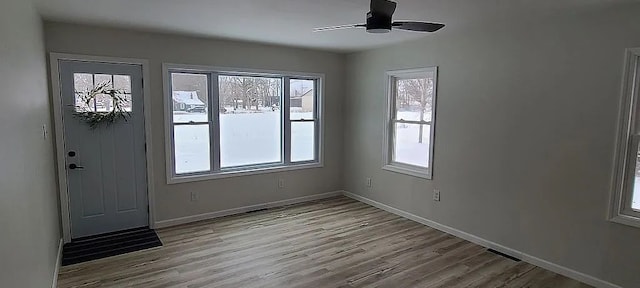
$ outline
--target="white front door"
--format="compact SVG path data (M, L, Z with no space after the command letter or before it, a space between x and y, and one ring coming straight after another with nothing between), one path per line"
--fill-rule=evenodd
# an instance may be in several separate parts
M61 60L59 64L63 117L65 159L58 160L65 161L71 223L71 237L76 238L135 228L149 226L146 169L142 76L142 67L138 65L105 63ZM77 117L76 112L82 111L106 112L113 108L111 97L107 95L99 95L88 105L80 100L85 93L102 83L118 91L120 96L126 99L124 107L130 113L127 120L120 119L109 125L100 125L92 129L86 121Z

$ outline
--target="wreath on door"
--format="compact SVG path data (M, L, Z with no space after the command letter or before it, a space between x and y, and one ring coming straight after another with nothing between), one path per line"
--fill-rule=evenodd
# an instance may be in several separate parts
M112 88L112 84L109 80L97 85L89 91L85 92L76 92L77 98L81 102L76 104L75 109L74 116L89 125L92 130L100 126L108 126L114 123L120 119L127 121L130 116L126 103L131 101L125 98L125 91ZM97 111L98 103L103 104L104 101L111 107L105 111ZM100 94L102 99L97 99ZM105 97L110 97L110 99Z

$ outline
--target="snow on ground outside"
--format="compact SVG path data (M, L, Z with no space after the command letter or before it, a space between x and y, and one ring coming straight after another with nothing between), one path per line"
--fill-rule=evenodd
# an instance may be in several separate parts
M249 113L228 113L220 115L221 135L221 164L223 168L277 162L281 161L280 111L272 111L268 108L260 111L243 111ZM176 173L180 174L210 170L210 163L209 134L208 125L175 125ZM394 161L425 167L429 166L430 125L424 125L422 143L418 143L420 125L414 124L397 124L395 139ZM314 123L292 122L292 161L314 160ZM176 112L174 116L174 122L207 122L207 113L192 113ZM419 120L419 112L400 112L399 117L406 120ZM292 113L291 118L296 119L311 119L312 113Z
M432 125L423 125L422 143L419 143L419 130L421 125L417 124L396 124L394 153L393 157L394 161L428 168L429 164L430 149L429 149L431 133L430 129ZM397 119L416 121L420 120L420 111L397 111ZM424 114L424 120L431 118L431 114Z
M232 113L220 114L221 149L221 164L222 168L277 162L281 162L281 126L280 111L273 111L269 108L261 111L247 111L248 113ZM174 127L175 145L175 157L176 173L180 174L204 171L210 170L209 134L208 125L178 125ZM294 123L292 125L292 161L301 161L314 160L314 126L313 122L305 123ZM207 113L192 113L176 112L174 116L174 122L207 122ZM291 118L297 117L311 119L313 113L292 113Z
M632 208L638 210L640 210L640 177L636 177L635 179L633 196L632 197Z

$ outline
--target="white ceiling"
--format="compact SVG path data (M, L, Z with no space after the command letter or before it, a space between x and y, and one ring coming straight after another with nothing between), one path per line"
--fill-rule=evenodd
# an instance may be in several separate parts
M333 25L363 23L369 4L369 0L35 0L37 9L45 19L68 22L91 24L233 39L341 51L355 51L428 36L420 33L395 30L391 33L380 35L368 34L359 29L313 33L312 28ZM476 24L491 18L507 15L513 17L539 12L546 12L564 9L574 9L590 8L597 5L633 1L628 0L424 0L396 0L399 4L394 20L425 20L445 23L448 27L436 33L445 33L449 30Z

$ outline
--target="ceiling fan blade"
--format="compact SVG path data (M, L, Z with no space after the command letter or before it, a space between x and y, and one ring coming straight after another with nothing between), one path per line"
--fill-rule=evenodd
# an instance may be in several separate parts
M330 31L337 30L355 28L362 28L366 27L366 24L346 24L348 25L343 25L333 26L318 28L314 28L313 31L316 32Z
M371 0L370 9L373 14L377 14L386 16L390 18L391 18L394 13L396 9L397 4L398 3L387 0Z
M441 29L445 26L444 24L436 23L421 22L409 21L396 21L391 24L394 29L399 29L412 31L423 32L433 32L437 31Z

